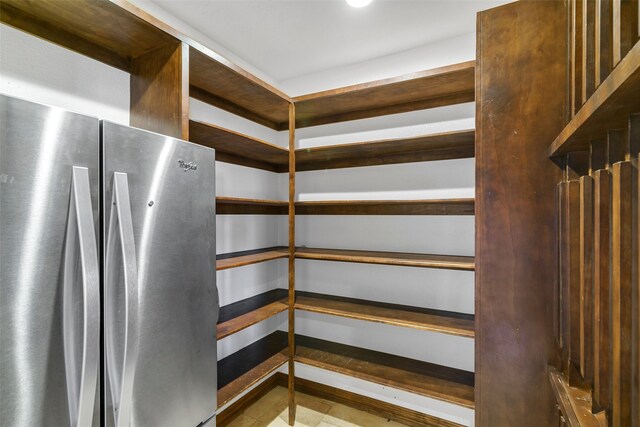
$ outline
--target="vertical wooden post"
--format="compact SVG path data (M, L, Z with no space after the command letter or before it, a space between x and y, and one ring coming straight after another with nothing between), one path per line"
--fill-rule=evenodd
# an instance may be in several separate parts
M631 343L632 329L632 270L632 193L634 168L630 161L624 161L613 164L612 172L613 181L612 240L612 355L612 427L623 427L632 425L632 347Z
M582 371L580 364L581 356L581 314L582 309L581 298L581 275L580 271L581 261L580 245L581 241L580 225L581 196L580 181L576 179L568 182L566 220L565 220L567 236L567 284L567 295L564 307L568 310L569 322L569 357L568 374L572 384L580 385L582 381L578 374Z
M289 352L288 377L289 425L294 425L296 414L295 383L295 105L292 101L289 106L289 212L288 221L289 243L289 300L288 323L288 346Z
M595 43L596 51L595 68L596 88L604 81L611 71L612 67L612 4L611 0L597 0L595 24Z
M585 0L583 7L582 34L583 44L582 67L582 82L581 87L582 103L584 104L593 93L595 89L595 84L596 80L595 73L595 29L596 5L595 0Z
M167 44L132 60L130 84L130 125L137 127L170 136L189 140L189 53L188 46L181 42Z
M593 243L594 235L593 178L587 175L580 178L580 264L580 367L580 373L585 382L591 385L593 377L593 282Z
M564 127L567 87L567 35L566 30L567 6L566 2L518 1L479 13L477 25L476 86L476 336L475 414L477 426L505 426L534 427L554 425L558 420L555 401L548 379L548 365L557 365L554 333L557 280L556 207L554 196L562 172L548 157L548 145ZM523 63L531 71L524 80L518 75Z
M571 94L572 100L571 104L572 112L571 116L573 117L581 107L583 103L582 93L583 63L583 51L584 47L583 38L583 26L584 16L583 12L586 0L575 0L571 2L572 8L571 20L572 18L571 45Z

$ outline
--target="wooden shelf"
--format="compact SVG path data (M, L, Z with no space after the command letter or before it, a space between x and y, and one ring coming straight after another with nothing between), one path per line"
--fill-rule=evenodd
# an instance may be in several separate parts
M288 309L288 291L284 289L275 289L237 302L220 307L219 318L217 326L217 339L220 340Z
M475 156L475 130L462 130L414 137L363 142L317 147L296 150L296 171L305 171L405 163L452 159L469 158Z
M190 41L189 58L189 72L190 96L276 130L288 130L288 110L291 99L287 95L198 43Z
M216 160L275 172L288 172L288 160L289 154L287 149L271 143L207 123L189 120L189 141L216 149Z
M0 20L6 24L127 72L132 72L132 60L163 46L184 42L189 48L188 60L190 96L277 130L287 129L288 123L288 109L291 99L285 94L197 42L124 0L31 1L17 0L3 0L0 4Z
M288 361L288 336L286 332L277 331L248 346L218 361L218 391L217 396L218 400L217 407L221 407L258 382L272 373Z
M314 248L304 248L300 247L296 249L295 257L302 259L362 263L418 267L427 268L433 268L474 271L475 267L474 257L407 253L351 250Z
M549 367L549 379L561 411L564 416L566 422L569 427L604 427L609 426L604 411L594 415L591 411L592 407L592 397L590 392L569 386L567 379L554 367Z
M228 197L216 197L216 214L255 214L278 215L284 215L288 214L288 202L284 201L257 199L251 199Z
M474 373L389 354L299 335L296 335L296 361L305 364L402 390L460 405L470 408L474 408Z
M574 151L589 150L589 144L593 138L604 138L607 130L619 128L626 128L629 115L640 112L640 43L636 43L632 49L622 60L565 127L551 145L550 150L551 157Z
M381 323L430 331L471 338L475 335L474 319L473 315L409 306L335 296L306 292L297 291L295 309L323 314L339 316L354 319Z
M296 106L296 127L300 128L318 125L406 112L474 101L475 93L475 60L377 81L344 87L296 97L293 100Z
M254 264L282 258L287 258L289 255L287 247L270 247L260 249L237 252L217 255L216 260L216 269L217 271Z
M412 200L356 200L322 201L295 202L296 214L305 215L474 215L474 198L462 199Z

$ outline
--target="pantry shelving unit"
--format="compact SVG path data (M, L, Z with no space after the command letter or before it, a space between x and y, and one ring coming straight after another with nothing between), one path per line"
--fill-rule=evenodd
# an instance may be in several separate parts
M295 335L295 310L304 310L472 338L474 334L474 316L435 310L319 294L295 293L295 258L474 271L474 257L348 250L327 248L295 248L295 215L474 215L474 199L402 200L295 201L295 172L474 157L474 129L295 150L295 129L304 127L386 115L473 101L475 64L471 61L391 78L292 98L221 56L125 0L46 2L2 0L0 7L1 22L130 73L130 125L176 137L216 149L216 160L289 175L289 197L288 201L216 197L217 215L289 215L289 246L254 249L217 255L216 267L218 271L279 259L289 259L289 288L273 290L221 307L217 336L224 338L287 310L289 314L289 333L276 331L219 361L218 407L228 407L218 416L220 426L230 421L238 406L251 402L239 396L253 388L247 395L254 400L269 390L258 385L285 364L289 365L290 422L295 421L294 361L468 407L474 407L474 374L388 354ZM289 149L210 123L190 119L188 98L192 97L275 130L289 130ZM433 423L433 416L398 408L397 414L412 412L411 418ZM319 392L324 386L306 381ZM369 404L369 410L376 412L378 406ZM442 420L442 425L455 425Z

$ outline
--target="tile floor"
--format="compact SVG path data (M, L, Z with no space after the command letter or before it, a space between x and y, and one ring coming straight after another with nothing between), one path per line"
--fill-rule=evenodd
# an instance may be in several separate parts
M340 404L301 393L296 393L298 406L295 426L306 427L401 427L405 425L361 411ZM228 426L231 427L288 427L287 389L283 387L276 387L247 409Z

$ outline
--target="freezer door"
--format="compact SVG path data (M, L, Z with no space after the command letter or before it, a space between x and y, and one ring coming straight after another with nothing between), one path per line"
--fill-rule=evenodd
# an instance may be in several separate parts
M96 119L6 96L0 96L0 424L4 426L98 426L100 417L98 376L99 370L100 303L99 299L100 283L97 240L99 197L99 123Z
M218 300L215 279L215 167L214 150L164 136L102 121L103 177L103 212L105 343L105 426L145 426L194 427L215 413L217 388L216 365L216 326L218 315Z

